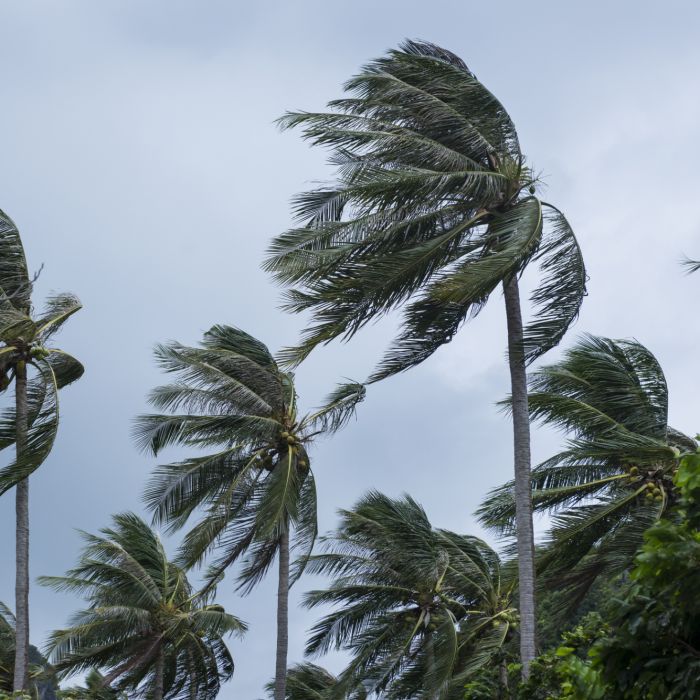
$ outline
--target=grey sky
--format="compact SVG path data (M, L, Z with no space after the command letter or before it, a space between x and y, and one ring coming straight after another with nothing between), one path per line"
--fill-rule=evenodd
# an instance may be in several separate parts
M140 491L153 462L134 451L129 435L131 418L145 409L144 395L161 379L151 360L152 344L170 338L193 344L213 322L236 324L277 348L294 340L303 321L278 312L279 293L258 267L269 238L287 227L289 197L327 174L323 153L306 148L295 133L280 134L271 122L288 108L316 109L340 94L340 86L360 65L407 37L427 38L460 54L513 115L528 158L549 183L548 197L566 212L581 240L591 280L581 319L565 345L580 331L640 339L660 358L670 384L672 424L691 433L700 429L696 413L698 325L695 318L700 277L684 277L677 263L683 253L700 256L700 214L697 207L700 107L700 17L695 2L520 2L310 1L257 3L114 0L26 1L0 4L2 80L0 206L19 224L33 269L45 262L37 293L68 289L78 294L86 306L60 336L61 344L86 362L86 377L62 395L62 428L54 454L32 481L32 576L61 573L73 563L80 545L74 528L94 530L106 524L111 513L140 507ZM355 424L315 451L322 532L335 525L335 508L349 506L370 486L395 495L406 490L422 502L436 525L478 533L471 514L487 490L511 476L510 426L494 405L507 392L503 311L497 295L482 316L423 366L372 390ZM220 601L251 624L246 640L232 643L238 671L220 698L256 699L273 669L275 600L272 579L245 600L222 585ZM351 345L320 349L297 374L304 405L315 406L339 377L364 378L392 332L392 319L361 334ZM33 641L41 645L47 631L63 624L78 601L33 587ZM13 603L13 497L0 499L0 600ZM292 613L290 661L300 660L305 631L314 618L296 609ZM537 431L534 456L542 458L558 446L558 437ZM295 587L295 598L311 584L304 579Z

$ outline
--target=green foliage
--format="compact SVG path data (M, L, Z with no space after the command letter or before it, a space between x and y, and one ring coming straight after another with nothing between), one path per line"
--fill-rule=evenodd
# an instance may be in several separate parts
M341 512L340 528L324 540L326 552L310 558L310 571L334 577L329 588L306 594L306 606L331 605L335 608L312 628L306 652L319 655L333 648L347 650L353 658L336 683L335 691L348 693L360 686L393 700L418 697L453 698L473 673L496 657L516 623L516 615L509 603L510 590L502 585L499 557L482 540L432 528L423 509L408 496L396 500L372 491L351 510Z
M59 692L58 697L59 700L128 700L127 695L105 686L105 677L93 668L87 675L85 682L85 686L66 689Z
M217 556L207 573L208 585L214 587L230 566L242 558L238 584L247 592L263 578L276 556L281 535L291 529L299 563L296 574L300 575L317 535L316 487L307 447L316 436L338 430L353 416L356 404L364 398L365 388L358 384L345 384L332 393L326 405L312 414L300 415L293 374L281 371L265 344L239 329L220 325L210 328L199 347L186 347L176 342L156 347L156 358L163 369L177 378L172 383L158 387L149 395L152 405L163 413L143 416L137 421L135 432L139 445L156 455L171 444L204 452L175 463L158 466L146 490L146 502L155 514L155 519L173 530L183 527L197 509L203 509L202 517L184 539L178 560L185 566L197 565L215 549Z
M183 570L168 559L160 539L139 517L129 513L113 516L113 527L103 529L99 535L83 534L86 543L77 566L62 577L41 577L40 582L57 590L81 593L87 600L88 607L72 616L69 627L51 634L49 648L56 669L64 675L101 669L107 673L100 683L120 691L128 691L130 698L149 697L153 690L157 668L162 663L165 699L189 698L192 694L200 700L213 699L218 693L221 683L233 674L233 661L224 640L229 633L241 634L246 628L242 622L192 589Z
M265 266L280 282L290 287L285 308L294 312L310 311L313 318L298 347L288 349L283 358L296 365L317 346L337 338L347 339L372 320L398 307L404 307L402 331L371 378L374 382L422 362L452 337L466 320L478 314L496 288L532 263L539 265L541 281L531 298L536 318L524 331L524 351L530 361L558 343L576 316L585 293L586 276L581 253L572 230L562 212L536 197L537 179L526 166L514 124L504 108L457 55L428 42L406 41L401 47L372 62L345 84L347 97L330 102L328 113L289 113L279 121L284 128L300 127L310 143L328 147L337 170L335 182L297 197L295 211L299 226L275 238Z
M556 364L539 369L529 377L529 405L532 418L563 429L568 437L566 449L534 468L532 478L534 510L553 514L551 531L538 556L539 582L562 587L566 592L561 601L575 608L598 577L610 579L629 569L646 530L677 501L673 478L681 450L695 449L695 441L668 425L668 393L664 373L652 353L640 343L585 336ZM482 522L507 537L514 534L515 504L512 481L492 492L478 511Z
M529 678L518 686L515 698L526 700L552 700L560 698L568 698L572 700L599 700L610 697L606 688L600 678L598 671L591 666L588 653L593 644L609 631L598 613L589 613L571 630L564 633L559 646L537 657L531 664Z
M15 223L0 209L0 392L5 391L15 379L18 369L23 375L29 366L33 370L28 375L28 432L26 444L21 455L0 469L0 495L6 492L31 474L44 462L51 450L57 433L59 418L58 390L78 379L83 374L83 367L76 359L57 348L48 346L56 333L69 318L81 308L79 300L73 294L57 294L47 299L44 310L38 314L33 314L31 299L33 281L29 276L21 239ZM16 438L15 406L0 412L0 450L14 447Z
M362 687L354 688L340 694L335 694L340 684L339 679L325 669L313 663L296 664L287 671L286 700L366 700L367 695ZM274 680L265 687L271 698L274 691Z
M631 575L632 581L614 621L613 633L594 648L595 665L614 689L612 697L634 700L664 699L673 700L700 696L700 557L700 451L682 458L674 480L682 496L674 514L649 529Z

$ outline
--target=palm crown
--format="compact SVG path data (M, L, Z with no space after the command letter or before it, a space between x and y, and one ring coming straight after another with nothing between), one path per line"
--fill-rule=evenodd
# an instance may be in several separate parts
M113 527L103 529L99 535L82 534L87 542L78 565L62 577L41 577L41 582L58 590L76 591L86 597L89 607L73 616L67 629L59 630L51 635L49 646L55 667L64 674L96 669L107 671L101 685L129 691L131 697L190 698L215 698L222 682L233 674L233 661L224 640L226 634L245 632L245 625L218 605L209 604L206 597L194 592L183 569L169 561L159 537L140 518L129 513L113 516Z
M531 359L557 344L577 314L585 291L585 273L580 251L571 228L559 210L535 197L536 179L525 164L514 125L504 108L457 56L433 44L411 41L368 65L345 86L350 96L330 103L329 113L290 113L280 120L284 127L302 126L305 139L331 148L331 160L338 168L334 184L299 196L295 206L300 226L275 238L266 266L280 281L293 287L286 306L294 312L312 310L314 322L299 346L288 351L285 358L296 364L317 345L341 336L347 338L372 319L407 301L402 332L371 379L379 379L419 363L450 339L466 319L478 313L498 284L520 273L532 259L540 263L544 277L532 296L536 318L524 332L525 357Z
M532 486L534 509L544 512L554 511L550 536L540 562L540 571L572 588L578 594L568 600L575 603L600 574L612 575L627 568L642 541L642 533L675 502L675 493L672 479L680 451L696 449L694 441L668 425L668 392L665 378L659 363L649 350L637 342L586 336L568 352L562 361L536 371L530 378L529 404L532 418L563 429L569 437L566 449L550 458L533 470ZM481 521L504 534L512 534L515 508L511 482L495 490L479 509Z
M253 587L273 561L281 534L293 526L303 558L309 553L317 534L315 484L307 446L320 432L336 430L352 415L355 405L364 395L363 386L350 384L340 387L321 411L309 415L299 415L293 374L281 371L265 345L243 331L227 326L216 326L206 333L201 347L193 348L174 343L157 347L156 356L164 370L178 375L178 381L155 389L150 398L153 405L170 413L140 417L136 430L140 443L157 454L167 445L178 444L197 449L219 448L214 452L157 468L147 491L147 502L155 511L157 520L169 523L172 528L182 527L196 507L205 506L207 514L185 539L182 558L188 563L199 562L214 545L220 545L220 556L211 569L212 582L243 554L249 552L240 580L245 588Z
M423 509L408 496L396 500L372 491L350 511L341 511L341 527L325 540L326 552L312 557L309 570L334 576L329 588L308 593L305 605L333 604L337 608L313 627L306 652L319 655L332 647L349 650L354 658L335 686L337 694L362 687L369 692L383 692L389 698L438 697L462 697L465 678L496 654L510 631L513 619L508 590L501 584L499 558L482 540L432 528Z
M26 478L41 465L51 451L57 431L59 414L58 390L83 375L83 367L77 360L60 349L50 346L53 337L71 315L81 308L80 301L71 294L58 294L48 298L44 310L36 316L32 314L31 294L33 283L29 276L22 243L16 225L4 212L0 211L0 390L6 390L19 371L24 377L27 365L36 369L35 375L30 377L27 387L27 440L18 458L0 470L0 494L4 493ZM4 411L0 417L0 450L13 446L17 437L16 409L11 408Z

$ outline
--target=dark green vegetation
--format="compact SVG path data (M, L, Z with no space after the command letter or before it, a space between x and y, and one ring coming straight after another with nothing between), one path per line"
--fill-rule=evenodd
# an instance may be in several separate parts
M29 645L28 479L48 457L58 431L58 392L83 374L81 363L53 345L53 335L81 306L72 294L53 295L40 315L32 312L32 279L16 225L0 211L0 391L11 397L0 416L0 447L15 453L0 470L0 496L14 489L17 503L16 615L0 604L0 697L52 700L213 700L235 669L227 637L244 635L247 625L215 602L220 585L231 585L243 595L258 586L274 564L278 571L276 644L269 643L270 696L277 700L675 699L700 697L700 455L696 441L668 425L669 399L664 373L652 353L639 342L584 336L557 361L526 374L526 366L562 341L585 296L586 276L578 243L562 212L539 198L539 180L527 165L508 112L457 56L430 43L409 42L363 68L325 113L290 113L281 120L284 127L299 127L310 142L329 147L338 174L332 184L297 197L297 226L273 240L265 266L287 289L287 310L311 314L300 344L274 356L264 343L232 325L214 325L195 348L173 342L156 347L156 361L171 380L149 394L155 413L137 418L134 440L153 457L177 447L187 456L154 468L143 495L154 524L171 534L186 530L170 558L155 530L138 515L123 512L96 535L88 534L77 564L63 576L41 577L43 584L81 596L84 607L49 638L44 655ZM369 385L423 362L481 310L497 289L503 289L506 311L514 445L514 480L487 495L477 517L506 541L500 555L476 536L437 528L412 496L389 497L370 489L325 537L318 538L316 482L312 465L313 441L339 431L355 413ZM292 368L319 344L350 338L365 325L397 307L404 309L400 335L367 382L340 384L317 411L302 410ZM323 582L305 595L309 658L340 650L346 663L337 673L309 661L288 666L289 588L307 571ZM561 451L530 471L530 421L560 428L566 441ZM539 281L529 303L532 322L523 324L518 279L531 266ZM548 532L535 547L532 510L550 515ZM191 584L190 571L205 563L199 586ZM83 685L67 686L77 673Z

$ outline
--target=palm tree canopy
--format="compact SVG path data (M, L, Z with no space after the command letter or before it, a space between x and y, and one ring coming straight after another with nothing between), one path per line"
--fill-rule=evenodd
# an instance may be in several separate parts
M186 347L176 342L156 347L156 358L164 370L177 376L176 381L153 390L149 401L163 413L140 417L135 428L138 444L156 454L171 444L206 451L183 461L157 467L148 487L145 498L157 521L167 523L172 530L182 527L196 508L203 507L206 513L184 540L181 560L188 565L200 562L214 547L220 552L210 568L209 580L214 583L232 563L245 554L239 582L248 591L264 576L275 557L281 533L291 526L296 536L295 546L300 553L300 571L317 535L316 488L307 447L317 435L337 430L353 415L356 404L364 398L364 386L357 384L340 385L320 411L300 415L293 374L281 371L265 344L239 329L219 324L206 333L200 347Z
M40 582L57 590L76 592L86 598L89 607L73 615L68 628L54 632L50 638L49 649L56 668L65 675L95 669L105 672L104 684L119 690L128 690L131 697L149 697L154 681L156 658L163 658L165 698L190 698L193 691L198 699L216 698L221 683L233 674L233 661L224 639L229 633L242 634L246 628L244 623L193 591L184 570L169 561L161 541L145 522L133 514L114 515L112 527L103 529L98 535L82 533L86 543L77 566L62 577L41 577Z
M529 405L531 417L562 429L568 437L565 449L533 469L532 484L535 511L553 512L552 527L540 560L540 571L572 589L571 604L575 604L600 574L613 575L627 568L642 541L642 534L675 500L672 478L680 451L695 450L695 441L668 425L668 392L664 374L654 355L638 342L585 336L557 363L535 371L529 379ZM515 511L512 482L493 491L478 511L481 521L505 535L513 535Z
M286 305L291 312L311 311L313 320L299 346L288 350L283 357L292 364L300 362L316 346L339 337L347 339L372 319L404 304L403 330L370 380L377 380L420 363L453 336L463 322L478 313L498 285L521 272L530 261L537 261L541 269L541 284L531 295L536 318L525 330L524 351L529 361L557 344L577 315L585 290L585 269L573 231L561 211L535 197L537 181L525 163L513 122L501 103L483 86L459 57L431 43L410 41L369 64L344 86L349 96L329 103L328 113L290 112L279 121L284 128L301 127L306 140L329 148L338 175L332 184L299 196L294 207L299 226L275 238L265 265L281 283L291 286Z
M286 700L331 700L339 683L339 679L324 668L309 662L293 665L287 673ZM367 695L363 689L359 688L341 696L343 700L366 700ZM265 686L271 697L274 689L274 681Z
M330 575L333 579L328 589L309 592L304 603L310 607L329 603L337 608L313 626L307 648L309 654L321 654L332 648L348 650L354 658L338 680L336 692L346 692L363 684L367 691L385 693L387 698L413 698L425 691L428 697L462 697L465 678L498 652L512 626L513 612L509 605L509 592L502 586L498 556L482 540L433 528L422 508L408 496L396 500L372 491L350 511L342 511L340 528L324 540L325 552L310 558L310 571Z
M126 694L120 693L112 689L105 686L105 677L96 670L92 668L87 675L85 681L85 686L79 687L75 687L62 691L61 696L61 700L128 700Z
M14 377L18 363L32 365L36 371L28 382L28 440L22 455L0 470L0 496L26 478L41 465L51 451L58 428L58 390L78 379L83 373L83 366L76 359L59 349L49 345L57 332L69 318L81 308L79 300L72 294L57 294L47 299L44 309L38 314L33 314L31 299L33 281L29 277L23 247L16 225L4 212L0 211L0 391L7 389ZM14 446L16 437L15 406L0 412L0 450Z

